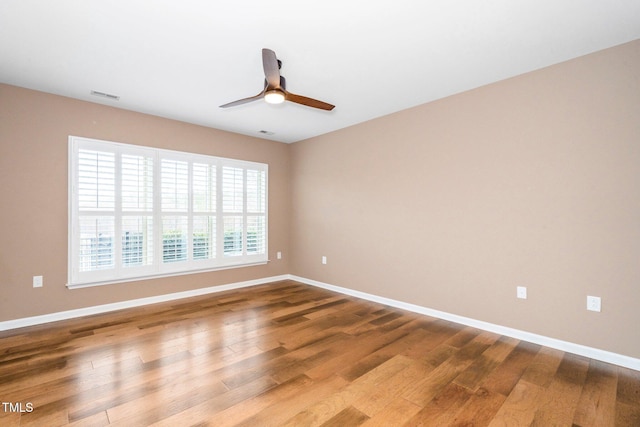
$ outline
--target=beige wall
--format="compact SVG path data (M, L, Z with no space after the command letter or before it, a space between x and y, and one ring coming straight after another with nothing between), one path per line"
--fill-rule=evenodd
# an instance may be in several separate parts
M640 110L640 41L627 44L292 145L292 273L303 277L638 358L640 354ZM586 312L586 295L602 297L602 313ZM517 285L528 286L529 299L519 301L515 295ZM329 259L327 265L320 264L323 254Z
M20 318L109 303L273 276L288 273L290 191L289 186L289 145L262 140L95 104L0 84L0 221L2 228L0 251L0 321ZM271 263L261 266L73 290L67 290L67 185L68 135L73 135L268 163L269 168L269 243ZM44 288L33 289L31 280L34 275L44 275ZM276 260L275 251L284 251L283 260Z

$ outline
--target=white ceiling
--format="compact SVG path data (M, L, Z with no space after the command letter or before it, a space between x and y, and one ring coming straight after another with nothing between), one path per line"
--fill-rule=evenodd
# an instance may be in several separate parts
M640 0L398 0L330 0L316 1L286 0L55 0L0 0L0 82L258 137L287 142L302 140L619 44L640 38ZM274 106L261 101L223 110L218 105L260 93L263 83L261 48L271 48L283 62L281 72L290 91L337 105L333 111L327 112L290 103ZM119 95L119 102L90 95L92 90ZM261 135L260 130L275 132L270 136Z

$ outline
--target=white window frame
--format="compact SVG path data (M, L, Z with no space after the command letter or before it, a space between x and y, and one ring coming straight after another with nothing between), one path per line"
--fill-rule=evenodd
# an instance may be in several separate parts
M153 278L266 264L268 260L268 168L267 164L120 143L73 136L69 136L69 205L68 288L78 288ZM162 210L161 163L163 159L186 162L188 166L188 209L174 213L187 218L186 251L188 259L172 262L164 262L162 219L168 212ZM115 154L115 208L103 211L94 208L91 212L79 208L79 150L101 151ZM121 161L122 155L134 155L152 158L153 180L153 210L143 212L123 211ZM109 246L114 267L83 271L80 266L81 257L80 216L113 216L115 227ZM122 231L121 227L123 215L152 217L151 243L153 247L151 264L132 267L126 264L122 255ZM210 212L194 212L193 191L194 163L210 165L215 172L215 208ZM196 260L193 248L194 218L203 215L215 218L215 257ZM242 210L231 214L223 211L223 168L237 168L243 170ZM224 215L242 217L242 232L241 251L225 254ZM247 176L248 171L263 178L259 193L251 193L261 199L260 208L251 212L248 207ZM257 221L251 217L258 217L258 221L263 221L263 233L259 234L260 243L252 245L253 251L248 251L248 223Z

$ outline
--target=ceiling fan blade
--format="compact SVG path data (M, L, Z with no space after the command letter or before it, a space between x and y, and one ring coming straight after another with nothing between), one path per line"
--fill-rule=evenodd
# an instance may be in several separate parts
M315 108L331 111L336 106L318 100L303 96L294 94L290 92L285 92L285 99L288 101Z
M278 63L275 52L269 49L264 48L262 51L263 67L266 79L270 88L276 88L280 87L280 75Z
M232 107L240 105L251 102L256 100L263 99L264 95L264 91L254 96L234 101L220 106L219 108L225 108Z

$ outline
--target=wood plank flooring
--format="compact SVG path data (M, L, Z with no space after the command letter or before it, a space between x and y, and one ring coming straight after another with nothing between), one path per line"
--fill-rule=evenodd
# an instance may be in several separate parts
M0 425L64 426L357 426L640 426L640 373L556 350L289 281L259 286L0 333Z

